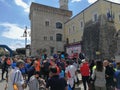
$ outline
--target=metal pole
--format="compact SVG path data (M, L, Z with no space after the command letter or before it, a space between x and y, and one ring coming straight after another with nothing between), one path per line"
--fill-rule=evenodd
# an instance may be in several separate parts
M27 41L27 37L25 37L25 47L26 49Z
M24 33L25 37L25 57L26 55L26 51L27 39L27 27L26 25Z

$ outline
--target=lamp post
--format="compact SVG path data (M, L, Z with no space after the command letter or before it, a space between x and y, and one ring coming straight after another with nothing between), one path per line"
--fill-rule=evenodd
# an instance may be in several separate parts
M26 55L26 51L27 39L27 27L26 25L25 30L23 35L25 38L25 57Z

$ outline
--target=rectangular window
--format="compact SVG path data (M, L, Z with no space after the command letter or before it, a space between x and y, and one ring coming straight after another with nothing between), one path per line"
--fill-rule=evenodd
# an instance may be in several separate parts
M53 40L53 36L50 36L50 40L52 41Z
M45 26L49 26L49 21L45 21Z
M56 24L56 28L58 29L62 29L62 23L58 22Z
M50 47L50 54L53 55L54 51L54 47Z
M98 13L96 12L94 12L92 16L92 18L93 22L99 21L98 20Z
M80 23L82 29L83 25L83 22L82 21Z
M119 16L119 23L120 21L120 14Z
M74 33L75 28L73 25L73 31Z
M56 34L56 41L62 41L62 34Z
M97 14L94 14L94 21L97 21L98 19Z
M69 27L68 33L70 34L71 31Z
M48 37L44 36L44 40L47 40L47 38Z

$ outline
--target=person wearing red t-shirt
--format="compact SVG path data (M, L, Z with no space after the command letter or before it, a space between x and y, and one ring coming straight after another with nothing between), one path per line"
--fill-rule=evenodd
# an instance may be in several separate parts
M84 90L88 90L87 89L86 82L88 86L88 83L90 74L90 70L89 65L86 59L83 59L82 62L80 69L81 74L82 78L83 86L84 86Z

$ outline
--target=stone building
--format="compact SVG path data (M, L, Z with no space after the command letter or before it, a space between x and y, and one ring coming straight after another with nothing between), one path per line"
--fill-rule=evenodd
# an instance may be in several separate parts
M56 52L60 52L64 51L64 46L66 51L69 55L78 54L82 52L90 59L99 58L109 58L109 59L120 55L120 8L120 4L111 2L106 0L98 0L94 3L73 17L71 19L72 13L72 12L68 10L68 0L59 0L60 8L56 8L39 4L37 3L32 3L30 9L30 15L31 25L31 55L36 56L34 55L39 55L42 53L47 53L49 56Z
M56 8L48 6L42 5L43 4L33 3L31 4L29 17L31 22L31 54L32 56L36 56L41 54L44 53L48 54L48 56L52 55L53 53L58 52L56 53L63 52L64 50L65 39L64 32L65 32L64 29L64 23L69 20L72 15L72 12L68 10L68 0L59 0L60 6L60 8Z
M115 57L116 53L118 56L118 52L120 52L119 46L120 40L119 41L120 32L119 34L120 26L120 4L111 2L106 0L99 0L97 1L82 11L71 19L65 23L65 36L67 43L65 46L66 46L66 49L69 54L82 52L85 53L86 57L90 58L88 59L101 58L110 58L108 59ZM82 49L77 50L76 47ZM116 35L117 34L119 35Z

